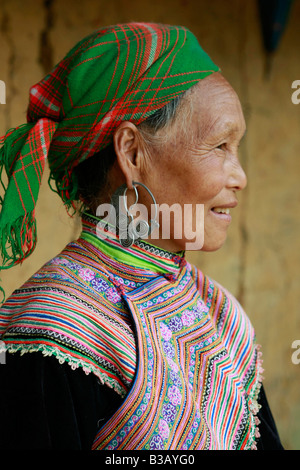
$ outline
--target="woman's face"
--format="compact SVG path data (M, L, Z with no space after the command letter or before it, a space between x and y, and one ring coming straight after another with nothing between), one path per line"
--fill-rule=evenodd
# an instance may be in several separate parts
M171 129L167 143L162 145L159 151L150 151L149 156L149 164L145 166L143 181L154 195L158 205L166 208L176 204L183 216L182 222L179 212L175 217L174 225L166 239L162 231L159 240L149 240L162 248L172 251L179 251L183 249L193 249L191 244L191 227L193 227L195 248L207 251L218 250L224 243L231 220L230 210L237 205L237 192L246 186L246 176L240 165L238 158L238 146L245 132L245 122L238 96L220 73L214 73L198 83L188 94ZM161 231L167 228L164 224L164 210L160 214ZM193 208L190 217L184 216L184 209L188 206ZM181 237L177 237L181 230Z

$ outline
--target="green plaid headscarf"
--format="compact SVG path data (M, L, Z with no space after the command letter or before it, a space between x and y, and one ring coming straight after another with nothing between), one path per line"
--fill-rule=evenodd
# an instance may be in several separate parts
M75 166L111 143L114 131L122 121L129 120L137 125L177 96L205 77L218 69L201 47L193 34L184 27L142 23L130 23L102 28L80 41L44 79L31 88L26 124L11 130L0 140L2 147L0 151L0 170L1 182L4 189L4 198L0 197L1 210L0 217L0 248L3 261L0 269L8 268L22 261L32 253L36 244L35 208L45 164L48 158L50 173L49 185L53 181L57 191L68 208L77 197L77 184L73 170ZM9 182L6 186L1 175L4 167Z

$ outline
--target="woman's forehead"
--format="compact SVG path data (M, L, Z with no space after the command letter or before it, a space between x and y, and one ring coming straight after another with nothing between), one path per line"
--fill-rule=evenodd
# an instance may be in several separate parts
M201 134L214 130L229 133L245 133L245 122L240 101L235 91L223 76L219 73L215 73L198 83L190 94L189 98L191 106L192 120L194 125L199 126L202 130Z
M226 79L219 73L215 73L200 81L194 86L190 95L191 100L198 105L203 109L206 105L209 108L213 108L216 106L227 105L235 105L239 104L239 99L235 91Z

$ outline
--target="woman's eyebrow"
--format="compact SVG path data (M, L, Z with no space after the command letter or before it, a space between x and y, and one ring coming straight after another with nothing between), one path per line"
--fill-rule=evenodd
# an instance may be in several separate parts
M240 140L245 136L247 130L245 126L238 125L238 124L232 121L228 121L224 123L224 122L219 125L216 126L216 134L224 136L228 136L233 134L237 134L241 135Z

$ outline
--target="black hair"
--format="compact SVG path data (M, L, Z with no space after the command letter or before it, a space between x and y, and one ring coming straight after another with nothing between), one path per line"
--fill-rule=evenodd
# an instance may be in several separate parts
M116 159L116 156L113 142L106 147L81 163L74 169L78 184L78 198L82 203L82 209L95 205L97 199L106 186L108 174ZM161 108L159 109L139 125L141 132L144 130L152 135L170 123L175 117L177 109L183 95L181 94Z

